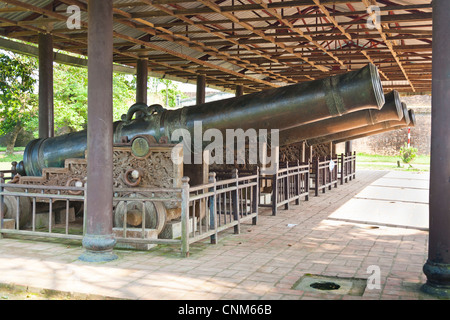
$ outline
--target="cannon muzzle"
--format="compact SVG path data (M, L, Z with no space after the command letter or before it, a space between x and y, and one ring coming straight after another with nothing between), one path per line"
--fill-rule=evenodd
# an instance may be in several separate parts
M349 135L346 137L336 138L335 136L334 140L329 140L335 143L339 143L351 140L354 140L391 131L394 131L409 127L415 127L416 123L415 115L414 110L410 109L406 113L407 115L404 120L396 122L388 122L384 128L373 128L361 133L353 132L353 135ZM406 104L405 107L406 109Z
M400 121L404 116L404 112L398 91L393 90L385 95L385 103L381 110L368 109L347 114L340 117L336 117L304 125L299 126L285 130L279 131L279 139L280 147L310 139L323 140L325 141L328 136L354 129L364 127L371 126L389 121Z

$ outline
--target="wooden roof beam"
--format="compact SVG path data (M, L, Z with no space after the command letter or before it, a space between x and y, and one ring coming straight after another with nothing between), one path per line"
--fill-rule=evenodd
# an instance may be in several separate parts
M180 19L190 25L195 25L195 23L190 19L182 15L176 15L173 10L171 10L163 6L153 3L152 0L141 0L146 3L150 4L154 7L164 11L171 15ZM196 27L208 33L213 34L217 37L228 41L234 45L242 45L237 41L230 39L227 35L223 35L221 30L215 32L205 26L201 25L197 25ZM269 56L261 52L256 50L249 46L244 45L243 48L249 51L254 52L262 56L268 60L277 62ZM219 51L221 54L225 54L225 52L221 50L212 47L208 47L208 49L214 51L214 52ZM267 73L276 78L280 78L279 75L274 74L267 70L263 70L263 72ZM293 82L292 79L282 78L279 80L289 82ZM160 27L156 27L156 29L160 30ZM250 63L247 61L242 61L245 63ZM229 58L232 55L227 54Z
M268 60L272 63L279 63L273 56L267 55L264 49L260 48L255 48L251 46L248 46L231 38L228 34L223 34L224 32L222 28L215 30L209 28L203 25L196 24L193 20L179 14L176 14L171 10L161 6L152 5L160 10L164 10L174 16L186 22L187 23L216 36L228 42L231 42L233 45L238 46L238 51L244 51L243 49L254 53ZM208 22L204 17L199 17L203 22ZM290 82L296 82L291 79L286 79ZM223 48L220 48L220 51L224 53ZM151 0L142 0L144 1L151 2ZM312 80L311 77L307 79Z
M233 75L238 74L242 77L247 77L246 75L237 73L236 71L230 70L217 65L212 64L189 56L190 55L183 54L167 48L155 45L153 42L151 43L137 39L131 37L117 32L114 32L115 37L126 41L134 45L140 45L157 51L164 52L188 61L194 62L200 65L205 65L211 68L220 70ZM87 5L84 3L77 0L62 0L63 2L73 4L79 5L81 9L87 10ZM262 83L270 87L277 86L269 82L256 78L251 78L251 80ZM68 18L63 15L55 14L51 12L46 14L51 14L55 17L65 21ZM19 6L21 2L16 0L4 0L9 1L15 2ZM152 30L147 30L143 32L150 31L150 34L152 34ZM34 10L40 10L37 6ZM30 8L35 6L26 5ZM118 12L118 9L114 9L115 12ZM119 11L120 14L126 14L120 11Z
M227 12L222 12L221 7L214 3L209 0L197 0L212 9L217 13L222 15L231 21L236 23L247 29L252 32L255 33L265 40L270 42L274 44L287 51L296 55L301 59L320 70L324 72L329 72L328 68L321 66L317 66L312 62L311 62L305 57L302 54L296 53L291 49L287 48L285 44L281 43L276 43L274 38L265 36L263 32L259 30L255 30L253 26L247 23L240 21L238 17L231 13Z
M241 59L235 59L231 60L226 54L221 53L218 49L205 46L203 43L194 41L187 37L179 35L177 36L167 29L162 28L158 28L159 31L163 31L158 36L166 41L176 42L189 48L198 48L198 51L205 52L205 48L209 54L222 57L222 60L236 65L241 68L258 68L258 66L251 66L248 61L241 61ZM141 28L132 22L121 19L114 19L117 21L151 35L157 35L157 34L153 24L143 19L131 19L136 22L143 25ZM87 6L83 3L77 0L60 0L66 3L79 5L82 9L87 10ZM114 9L114 12L130 20L132 15L128 13L118 9ZM281 76L268 72L263 76L272 77L279 81L285 81L287 80L279 77ZM265 84L271 86L270 82L265 81ZM260 68L260 73L267 71ZM223 71L226 68L217 67ZM264 80L254 79L259 82ZM187 55L183 55L183 59L185 59ZM231 69L230 72L235 73ZM155 44L155 41L151 42ZM245 77L247 76L243 75L241 76Z
M19 1L20 0L1 0L4 2L18 6L22 7L30 11L42 14L59 19L62 21L66 21L67 17L58 13ZM131 43L144 45L145 43L153 49L164 52L166 48L161 48L157 46L148 44L143 41L138 40L131 37L126 36L116 32L113 34L118 38L128 41ZM196 60L198 59L193 58L183 55L183 58L187 60L191 60L192 62L196 62L201 65L208 64L203 61ZM124 53L114 49L114 53L135 58L136 60L139 56L128 53ZM162 65L169 68L174 68L176 69L181 67L172 66L166 63L158 62ZM167 50L172 52L172 55L180 56L168 49ZM86 28L88 23L81 22ZM87 42L80 42L87 46ZM263 80L259 80L262 82L267 83ZM195 74L194 70L190 72ZM67 36L68 40L71 38ZM274 86L271 83L270 86ZM260 79L255 79L257 81ZM64 35L60 35L64 37ZM166 52L170 54L170 52Z
M416 91L414 87L414 86L410 80L408 75L394 48L393 44L387 37L385 33L384 33L381 25L376 25L375 23L375 27L377 31L378 31L384 42L391 52L394 59L400 68L405 78L409 83L414 93ZM362 0L363 4L368 8L372 5L376 5L376 0Z
M339 24L336 19L332 16L331 15L327 8L322 4L320 0L313 0L315 3L320 9L340 32L350 41L354 41L351 35L341 26ZM375 65L377 65L376 64L367 51L363 50L359 51L366 57L369 62ZM379 70L377 71L386 79L384 80L389 80L388 76L383 72L383 71Z

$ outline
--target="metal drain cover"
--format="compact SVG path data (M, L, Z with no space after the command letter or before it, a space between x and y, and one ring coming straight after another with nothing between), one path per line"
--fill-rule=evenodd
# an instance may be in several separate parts
M292 288L298 290L320 293L325 293L345 295L361 296L364 292L367 283L367 279L350 278L334 277L330 277L318 275L307 274L303 276L294 284Z

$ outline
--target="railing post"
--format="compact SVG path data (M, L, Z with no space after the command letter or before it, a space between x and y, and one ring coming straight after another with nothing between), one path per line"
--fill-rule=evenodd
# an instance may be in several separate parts
M308 162L308 168L305 174L305 191L306 195L305 197L305 201L309 201L310 182L310 165Z
M252 203L252 213L256 213L256 215L253 219L252 217L252 225L256 225L257 223L258 212L260 196L260 178L259 180L260 171L259 167L257 167L256 172L256 184L254 188Z
M322 193L325 193L326 191L326 186L325 188L327 181L327 171L330 171L326 169L328 168L323 167L323 165L326 165L326 161L327 159L328 158L324 157L322 163L321 171L323 171L322 176L322 182L323 184Z
M333 189L332 188L331 186L333 179L333 172L334 171L330 170L331 163L333 160L332 156L331 155L327 157L328 159L327 163L328 163L327 169L326 167L325 171L327 172L327 178L326 183L329 184L328 189L329 190Z
M338 172L339 168L338 167L339 163L339 159L337 155L335 155L336 164L334 168L334 176L335 188L337 188L338 184Z
M297 160L296 169L296 174L294 175L295 189L295 198L296 196L295 204L298 205L300 204L301 184L300 186L301 180L301 173L300 164L299 160Z
M272 178L272 197L271 201L272 205L272 215L276 215L277 213L278 192L278 162L274 169L275 172L273 173Z
M315 182L315 196L318 196L319 190L319 166L320 160L318 156L317 158L313 159L313 167L315 170L315 178L314 176Z
M284 180L284 199L286 202L284 206L284 209L287 210L289 209L289 204L290 196L289 198L290 193L289 174L289 163L287 160L286 165L286 174Z
M346 174L345 169L346 168L345 163L346 157L345 159L344 153L341 153L340 160L340 169L341 173L340 180L340 184L343 185L344 183L344 178Z
M4 221L4 198L3 194L4 190L3 183L4 185L4 176L3 172L0 172L0 229L3 229ZM0 239L4 238L3 237L3 235L1 232L0 234Z
M189 182L189 177L182 177L181 206L181 252L182 256L187 257L189 256L189 187L190 189Z
M352 163L353 161L352 175L354 180L356 177L356 151L354 151L353 156Z
M238 169L234 169L232 176L235 180L236 190L232 192L232 197L231 201L233 201L232 207L234 220L238 220L237 225L234 226L234 233L239 235L240 231L240 224L239 203L239 188L238 173Z
M217 226L217 221L216 200L217 202L216 195L216 173L214 172L209 174L209 183L213 183L215 185L208 191L213 192L213 194L209 199L210 203L209 207L210 217L210 228L212 228L215 230L215 234L211 235L210 238L210 243L213 244L217 244L218 239Z

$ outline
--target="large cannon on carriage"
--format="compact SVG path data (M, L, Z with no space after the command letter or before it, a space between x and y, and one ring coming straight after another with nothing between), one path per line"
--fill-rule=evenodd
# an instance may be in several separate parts
M165 109L159 105L148 106L141 103L133 105L122 119L114 123L114 135L113 164L114 186L138 189L148 187L171 188L181 186L181 178L191 172L179 159L183 159L188 149L181 147L179 142L186 137L173 134L176 130L183 129L193 137L195 133L195 123L201 122L203 133L210 128L224 134L228 129L285 130L326 120L338 119L344 115L370 110L379 111L386 102L377 68L371 63L362 69L326 78L263 91L234 98L206 103L174 110ZM76 186L82 188L87 182L87 131L81 131L50 138L33 140L26 147L23 160L16 167L17 175L12 182L20 185L59 186ZM117 204L114 214L114 225L120 227L123 214L133 212L138 216L145 210L145 221L148 226L161 232L165 223L180 217L179 204L168 197L167 201L156 203L147 203L145 209L129 202ZM21 211L21 226L25 226L31 218L25 213L30 207L29 201L25 196L18 201L9 201L5 196L5 217L14 216L14 212ZM206 146L203 141L200 152Z

